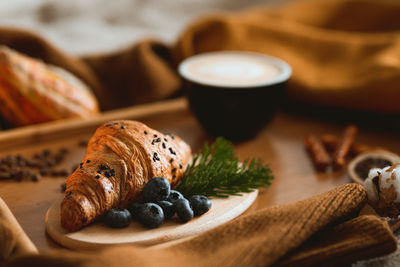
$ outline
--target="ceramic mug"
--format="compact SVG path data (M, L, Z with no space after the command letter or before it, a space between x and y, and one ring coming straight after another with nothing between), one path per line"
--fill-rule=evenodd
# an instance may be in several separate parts
M211 136L223 136L234 141L241 141L249 139L257 135L271 119L284 100L286 84L291 75L291 67L281 59L267 55L258 53L238 51L220 51L200 54L185 59L178 67L178 71L185 82L185 88L190 107L200 123Z

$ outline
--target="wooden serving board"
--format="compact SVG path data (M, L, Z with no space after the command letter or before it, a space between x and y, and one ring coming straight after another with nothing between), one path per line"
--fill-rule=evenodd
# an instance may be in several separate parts
M186 223L180 223L176 216L164 223L161 227L153 229L148 229L142 226L137 222L133 221L128 227L121 229L114 229L109 227L103 222L94 223L76 232L68 232L61 227L60 220L60 206L61 200L56 201L48 210L45 218L46 230L49 235L58 243L65 247L80 250L88 250L116 244L153 245L175 240L201 233L218 226L233 219L243 213L255 200L258 194L258 190L238 196L232 196L226 199L216 198L212 198L212 208L204 215L197 217Z

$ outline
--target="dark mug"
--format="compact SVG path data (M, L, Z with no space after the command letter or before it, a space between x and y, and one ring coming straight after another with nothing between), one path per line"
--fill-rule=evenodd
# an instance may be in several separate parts
M287 63L277 58L263 54L249 52L229 51L221 51L196 55L185 60L180 64L178 70L181 76L185 81L185 88L190 107L200 123L205 129L207 133L213 136L223 136L233 141L242 141L254 137L271 120L277 109L282 104L285 94L285 86L291 74L291 68Z

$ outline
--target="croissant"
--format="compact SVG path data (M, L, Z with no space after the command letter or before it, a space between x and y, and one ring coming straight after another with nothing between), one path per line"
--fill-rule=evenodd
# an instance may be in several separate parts
M99 127L89 142L83 160L78 168L67 178L65 196L61 204L61 226L69 231L75 231L91 223L113 207L126 208L130 203L141 199L141 192L145 184L153 177L165 177L173 187L178 184L183 176L184 170L191 156L191 149L180 137L169 134L163 134L146 126L142 123L137 121L120 120L108 122Z
M99 109L97 100L90 90L84 83L67 71L21 54L5 46L0 46L0 116L11 125L20 126L50 121L58 119L76 117L87 117L98 113Z

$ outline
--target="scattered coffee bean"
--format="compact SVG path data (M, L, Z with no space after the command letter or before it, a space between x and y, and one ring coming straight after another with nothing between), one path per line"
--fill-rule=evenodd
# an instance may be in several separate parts
M41 175L46 176L50 174L50 170L48 169L41 169L39 172Z
M55 153L49 149L44 149L36 153L29 157L20 154L14 155L7 155L3 157L0 157L0 180L8 180L23 181L27 180L34 181L39 181L42 176L66 177L71 173L64 169L56 169L57 165L64 161L66 155L69 151L65 148L61 148Z
M41 176L37 173L32 173L31 178L31 180L36 182L40 180Z

